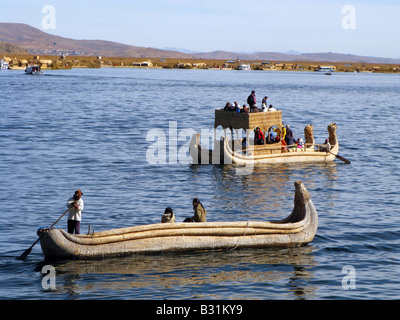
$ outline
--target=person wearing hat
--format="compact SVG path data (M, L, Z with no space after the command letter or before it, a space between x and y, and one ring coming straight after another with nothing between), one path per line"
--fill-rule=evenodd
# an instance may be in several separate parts
M175 216L173 212L172 208L168 207L164 210L166 211L162 214L161 223L171 223L175 222Z
M84 207L84 203L82 198L83 192L82 194L81 190L76 190L72 198L69 199L67 203L67 207L72 209L70 211L69 209L68 224L68 233L73 234L73 233L78 234L80 234L80 227L81 217L82 211Z

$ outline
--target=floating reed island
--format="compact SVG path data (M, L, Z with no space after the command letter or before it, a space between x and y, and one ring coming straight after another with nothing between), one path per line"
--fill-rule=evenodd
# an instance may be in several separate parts
M30 64L37 64L43 69L60 69L83 68L101 68L105 67L114 68L156 68L201 69L224 70L240 70L242 65L248 65L251 70L268 71L318 71L327 67L336 72L366 72L395 73L400 72L400 64L385 64L354 62L343 62L297 61L274 61L252 60L233 60L211 59L183 59L169 58L123 57L87 56L73 55L62 55L58 56L50 55L34 56L25 54L5 55L1 57L7 62L11 69L24 69Z

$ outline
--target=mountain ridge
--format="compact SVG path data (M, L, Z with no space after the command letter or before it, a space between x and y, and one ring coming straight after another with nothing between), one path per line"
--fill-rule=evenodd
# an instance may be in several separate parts
M350 62L400 64L400 59L377 57L363 56L351 54L327 52L313 53L301 53L292 49L286 53L272 52L242 53L219 50L208 52L195 52L191 50L183 49L185 52L176 51L171 47L166 47L167 50L147 47L134 46L105 40L77 40L54 35L45 32L26 24L0 22L0 41L10 43L26 50L33 54L47 54L54 55L64 50L67 54L94 56L125 57L162 58L197 59L234 60L238 59L243 60L283 61L304 62L310 61L321 62Z
M101 55L105 56L122 57L139 57L144 56L148 57L169 58L193 58L193 56L188 54L172 51L150 48L133 46L105 40L77 40L54 35L46 33L38 29L26 24L16 23L0 23L0 41L11 43L23 48L33 53L38 53L39 50L47 50L51 52L53 50L62 50L77 53L82 55L95 56Z

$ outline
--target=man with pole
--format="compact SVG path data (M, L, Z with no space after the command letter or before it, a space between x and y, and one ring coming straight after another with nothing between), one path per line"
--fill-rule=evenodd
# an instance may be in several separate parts
M80 234L80 227L81 217L82 211L84 207L84 203L82 198L83 192L82 194L81 190L76 190L72 198L69 199L67 203L67 207L72 210L69 210L68 221L68 233L74 234Z

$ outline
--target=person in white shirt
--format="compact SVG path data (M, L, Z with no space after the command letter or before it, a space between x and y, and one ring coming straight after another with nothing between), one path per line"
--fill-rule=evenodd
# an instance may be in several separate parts
M82 198L83 192L82 194L81 190L76 190L74 196L68 200L67 205L67 207L72 209L69 211L68 222L68 233L74 234L80 234L80 225L84 203Z
M268 112L268 107L267 102L268 96L265 96L262 101L262 111L264 112Z

